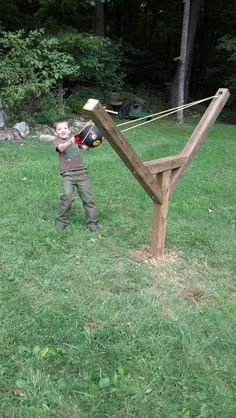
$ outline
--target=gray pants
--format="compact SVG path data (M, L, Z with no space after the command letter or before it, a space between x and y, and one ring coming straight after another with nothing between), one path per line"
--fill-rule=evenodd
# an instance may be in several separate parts
M92 194L90 183L88 176L87 169L75 171L69 171L62 174L63 184L62 182L63 189L61 197L61 203L59 211L57 217L57 222L62 225L67 225L72 203L74 200L74 192L76 187L82 202L85 212L86 222L87 226L97 225L97 215L96 206L94 198Z

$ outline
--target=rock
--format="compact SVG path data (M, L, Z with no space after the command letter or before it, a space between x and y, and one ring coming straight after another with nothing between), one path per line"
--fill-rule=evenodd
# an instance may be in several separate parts
M14 128L8 128L1 130L0 131L0 140L21 140L22 138L22 137L19 130L13 127Z
M55 136L54 135L46 134L41 134L37 137L41 140L45 140L50 141L54 140Z
M70 127L73 129L77 130L81 128L85 125L85 122L80 120L75 120L71 123Z
M30 128L27 123L22 121L17 123L11 128L0 129L0 140L21 140L30 134L31 138L48 141L53 141L55 137L54 131L52 127L48 127L47 125L36 125ZM80 117L80 119L77 118L70 123L71 136L77 133L84 127L86 123L84 119ZM1 108L0 111L1 114Z
M12 127L18 130L23 138L27 136L29 134L30 130L29 125L28 127L27 123L22 121L22 122L17 123Z
M41 135L47 135L54 136L54 133L53 128L51 128L46 125L36 125L32 128L32 132L33 136L37 136L39 137Z
M0 110L0 129L4 128L6 123L6 112L5 114L4 110Z

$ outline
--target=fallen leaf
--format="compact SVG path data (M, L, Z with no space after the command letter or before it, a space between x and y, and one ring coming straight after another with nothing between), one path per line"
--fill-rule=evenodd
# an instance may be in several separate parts
M21 388L17 386L15 388L15 394L18 396L22 397L26 397L27 395L24 389Z
M40 355L41 357L45 357L49 350L49 348L48 347L44 347L40 352Z

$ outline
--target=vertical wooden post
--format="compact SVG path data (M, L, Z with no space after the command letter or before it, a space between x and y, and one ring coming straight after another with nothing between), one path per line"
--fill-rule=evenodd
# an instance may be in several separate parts
M150 251L152 255L156 258L163 256L165 251L165 242L167 222L168 210L168 206L169 200L170 190L171 170L168 170L158 174L156 181L160 186L162 190L163 194L163 200L162 204L154 203L153 210L153 219L151 240L150 247Z

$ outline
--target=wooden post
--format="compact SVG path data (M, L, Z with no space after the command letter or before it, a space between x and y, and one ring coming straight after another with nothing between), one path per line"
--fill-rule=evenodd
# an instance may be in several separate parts
M167 222L169 197L170 193L170 188L171 170L160 173L157 177L157 181L162 189L163 195L163 200L162 204L154 203L153 212L153 219L150 249L151 254L156 258L163 256L165 251L165 243Z

